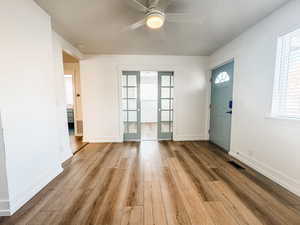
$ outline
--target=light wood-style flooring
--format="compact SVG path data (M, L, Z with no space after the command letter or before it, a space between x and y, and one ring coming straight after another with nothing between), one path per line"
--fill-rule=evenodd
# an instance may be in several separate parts
M176 142L166 141L162 142L147 141L139 143L90 144L73 157L72 161L66 166L64 172L60 175L12 217L6 217L0 218L0 225L7 225L300 225L300 199L263 176L248 168L244 170L239 170L227 162L230 158L215 146L207 142Z
M73 154L77 153L79 151L85 146L89 143L83 142L83 137L79 137L72 135L68 136L70 137L70 144Z

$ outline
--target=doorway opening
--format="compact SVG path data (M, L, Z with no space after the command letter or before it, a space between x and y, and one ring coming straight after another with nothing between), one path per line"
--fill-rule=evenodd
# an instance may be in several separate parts
M79 60L73 56L63 51L64 76L65 92L67 117L69 134L71 147L74 154L82 148L87 144L82 141L83 133L83 125L81 103L80 77Z
M67 107L67 111L68 127L69 134L70 136L74 136L75 135L75 131L74 120L75 120L74 113L74 96L73 91L74 93L74 89L73 78L74 80L73 74L66 74L64 75L65 93Z
M158 73L154 71L141 71L141 77L140 82L141 80L140 90L141 96L140 94L141 108L141 140L157 140L157 126L158 116L157 112L158 104Z
M170 71L122 71L122 108L124 129L123 137L125 141L156 140L173 140L173 118L174 86L174 73Z

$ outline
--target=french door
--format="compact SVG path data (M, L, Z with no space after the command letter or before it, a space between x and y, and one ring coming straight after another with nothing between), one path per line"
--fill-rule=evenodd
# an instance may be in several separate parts
M173 116L174 84L174 73L172 72L158 72L158 139L161 140L171 140L173 137Z
M124 141L139 141L141 136L141 124L140 119L141 121L140 100L140 71L122 71L122 108L123 112L124 132Z

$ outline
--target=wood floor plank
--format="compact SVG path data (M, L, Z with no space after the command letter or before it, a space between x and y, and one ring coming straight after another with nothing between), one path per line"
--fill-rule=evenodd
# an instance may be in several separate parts
M198 142L147 141L141 142L90 144L86 146L65 164L63 173L51 182L37 195L11 217L0 217L0 225L300 225L300 198L291 193L245 165L245 170L238 170L227 162L233 158L221 151L218 147L207 142Z
M168 168L164 168L162 172L161 185L162 194L164 205L165 207L168 224L177 225L185 224L186 225L191 225L191 222L187 212L184 206L184 203L181 196L177 186L176 185L175 181L172 177L170 170Z
M176 184L177 185L183 200L184 206L186 209L193 225L213 225L213 221L212 220L206 211L204 207L203 202L200 197L196 190L192 187L192 183L188 178L184 171L180 166L179 162L175 159L170 159L168 162L172 176L175 180Z
M250 209L255 213L256 217L260 219L264 223L268 223L276 225L281 225L286 224L289 222L296 225L299 219L299 215L290 210L285 206L281 205L278 201L267 192L264 191L259 188L255 184L249 185L247 179L244 179L244 183L236 183L243 178L238 179L231 174L227 174L225 171L215 170L222 179L231 189L243 202ZM277 216L273 217L275 213Z
M215 225L239 225L238 223L230 213L228 213L224 206L222 202L217 201L215 202L208 202L204 203L205 209L207 210Z
M262 225L263 223L255 216L255 212L250 210L243 202L226 184L221 181L217 182L214 182L216 189L213 189L217 192L220 192L224 202L227 204L225 204L229 209L231 208L234 214L240 215L239 219L250 225Z
M216 201L218 200L217 196L213 191L212 193L209 187L209 180L206 175L205 177L203 174L204 172L200 170L202 169L196 168L198 169L192 168L196 166L195 165L192 160L188 157L184 156L184 154L178 152L177 150L176 157L188 176L189 176L196 188L196 189L200 196L203 201Z
M144 225L154 225L153 207L152 194L152 185L151 181L146 181L144 184L144 219Z
M162 194L159 176L160 175L155 172L157 171L153 171L153 178L151 184L151 189L152 203L152 207L154 224L157 225L167 225L167 220L165 208L162 198Z

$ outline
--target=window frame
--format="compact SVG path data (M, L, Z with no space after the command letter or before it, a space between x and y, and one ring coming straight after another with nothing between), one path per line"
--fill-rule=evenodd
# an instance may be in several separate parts
M281 79L285 78L282 76L286 76L282 73L283 67L285 67L286 65L287 70L286 68L287 73L289 73L290 62L289 57L283 55L285 50L284 48L285 42L288 37L293 35L293 33L300 32L300 28L299 27L278 36L277 38L276 51L275 70L273 84L273 89L271 101L271 110L269 118L271 118L283 120L293 120L300 121L300 113L299 111L299 115L294 115L282 114L280 111L282 110L281 107L283 103L281 102L284 94L280 88L280 85L282 85ZM286 57L286 62L283 62L284 57ZM286 94L288 89L287 87L284 93ZM288 74L286 74L286 75L288 79ZM290 51L288 49L289 53L290 55ZM281 94L279 93L282 92Z

